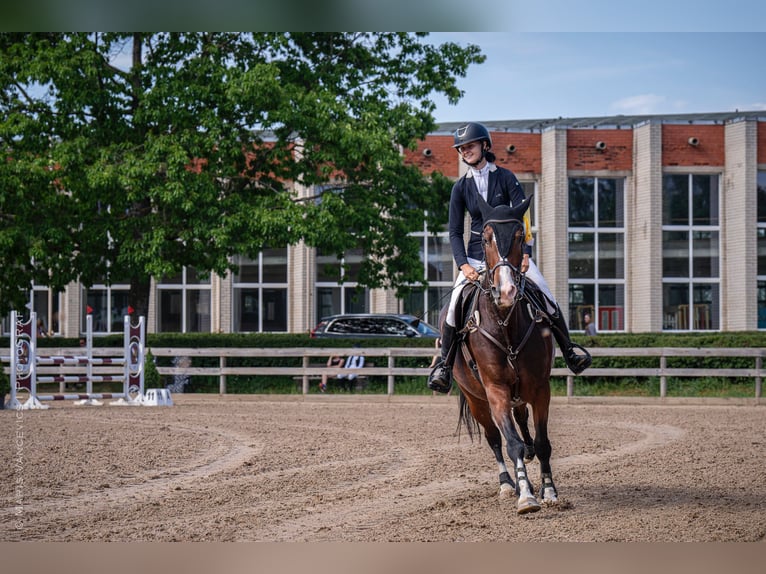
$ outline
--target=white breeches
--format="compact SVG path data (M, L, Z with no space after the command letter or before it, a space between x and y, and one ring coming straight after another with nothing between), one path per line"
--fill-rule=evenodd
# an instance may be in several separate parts
M534 262L530 257L529 262L529 268L526 273L526 277L537 285L549 300L551 306L556 306L556 301L545 279ZM455 309L456 303L467 281L462 271L460 271L454 285L446 318L447 325L455 326ZM485 263L469 258L468 263L480 273L484 271L486 266ZM549 308L550 313L555 313L555 308Z

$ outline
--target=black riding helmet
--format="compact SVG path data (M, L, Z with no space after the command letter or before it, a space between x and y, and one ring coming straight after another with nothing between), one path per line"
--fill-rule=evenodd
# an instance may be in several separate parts
M469 165L478 165L486 156L488 161L494 161L494 154L490 152L492 145L492 141L489 132L485 126L479 123L474 122L470 122L460 127L454 132L454 143L453 148L457 149L462 145L477 141L487 141L486 146L482 146L482 155L479 161L473 164L469 164L464 159L463 161Z
M458 148L462 145L476 141L486 140L488 144L487 149L491 149L492 143L490 135L486 127L480 123L470 122L456 129L454 136L454 143L453 148Z

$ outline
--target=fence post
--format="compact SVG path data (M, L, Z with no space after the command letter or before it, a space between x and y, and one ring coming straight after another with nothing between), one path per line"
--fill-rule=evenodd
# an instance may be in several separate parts
M302 393L306 396L309 392L309 378L305 371L302 378ZM302 367L305 369L309 367L310 356L304 354L302 358Z
M388 350L387 365L389 370L389 374L387 377L387 392L389 396L394 395L394 376L391 372L395 365L394 357L391 354L390 349Z
M572 398L574 395L574 376L572 375L567 375L566 383L567 393L567 398Z
M665 374L666 364L666 357L663 353L660 358L660 370L661 374L660 379L660 397L665 399L667 392L667 378Z
M226 366L226 357L222 355L219 358L219 366L221 370L219 377L219 391L220 395L225 395L227 391L226 392L227 378L223 372L223 368L224 370Z
M755 398L760 399L762 395L762 378L760 374L763 364L763 360L760 356L756 358L756 368L759 374L755 377Z

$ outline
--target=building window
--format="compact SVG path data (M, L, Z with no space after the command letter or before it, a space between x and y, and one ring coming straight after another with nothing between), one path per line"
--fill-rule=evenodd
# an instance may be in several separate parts
M589 314L594 318L598 331L624 331L625 257L625 244L624 209L625 203L624 178L581 177L569 179L569 220L568 224L570 329L575 330L584 330L584 315Z
M354 249L346 252L343 258L339 259L333 254L326 254L318 250L316 257L316 310L318 319L334 314L347 313L363 313L369 311L368 291L358 285L357 280L363 256L362 249Z
M60 317L61 301L61 294L51 291L47 286L34 286L30 293L30 300L25 306L28 310L36 313L38 320L42 320L42 328L49 336L60 335L62 326ZM14 326L11 326L10 314L0 318L0 334L9 334ZM26 309L16 309L19 318L25 317Z
M757 181L757 251L758 255L757 264L757 287L758 309L758 329L766 329L766 171L759 171Z
M210 277L202 278L193 267L184 267L180 274L163 277L157 288L157 304L158 332L211 332L211 282Z
M31 302L30 310L36 313L38 322L42 320L42 328L48 336L61 335L60 312L60 293L56 293L47 287L43 286L33 286L31 293Z
M111 285L102 284L95 284L89 288L84 288L82 293L83 301L80 323L80 329L83 334L87 330L86 319L88 308L91 310L93 331L97 333L122 333L124 329L124 316L128 314L129 284L116 283Z
M663 179L663 330L718 330L720 323L720 281L719 262L720 258L719 175L666 174Z
M233 277L232 317L234 332L286 332L288 323L288 280L287 276L288 262L288 253L286 248L264 249L255 260L241 256L235 260L240 269Z
M438 324L439 312L448 299L454 282L454 263L447 231L434 234L428 232L424 223L424 231L411 234L420 239L420 260L423 267L423 276L428 282L428 287L415 287L401 299L403 312L414 315L435 326Z

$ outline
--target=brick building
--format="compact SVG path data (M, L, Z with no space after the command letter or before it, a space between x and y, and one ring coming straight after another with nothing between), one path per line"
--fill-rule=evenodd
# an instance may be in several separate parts
M599 331L648 332L698 330L740 331L766 328L766 111L698 114L545 119L483 122L491 132L498 165L514 170L528 194L534 193L533 216L536 261L570 320L572 331L583 329L582 316L588 311L595 317ZM401 301L386 290L357 291L352 275L341 285L325 274L326 265L341 265L334 257L300 245L264 251L257 260L241 259L239 274L201 281L192 269L154 284L147 326L150 332L168 331L277 332L308 332L321 316L342 312L414 312L433 322L456 273L445 232L433 235L421 232L423 273L430 287ZM82 328L85 306L90 305L97 315L96 328L99 332L119 331L127 297L127 286L95 286L87 291L75 283L58 295L40 285L31 294L32 305L58 335L75 336ZM413 150L405 150L405 161L456 179L466 170L452 147L455 124L442 124ZM344 257L352 269L363 253L348 252Z

